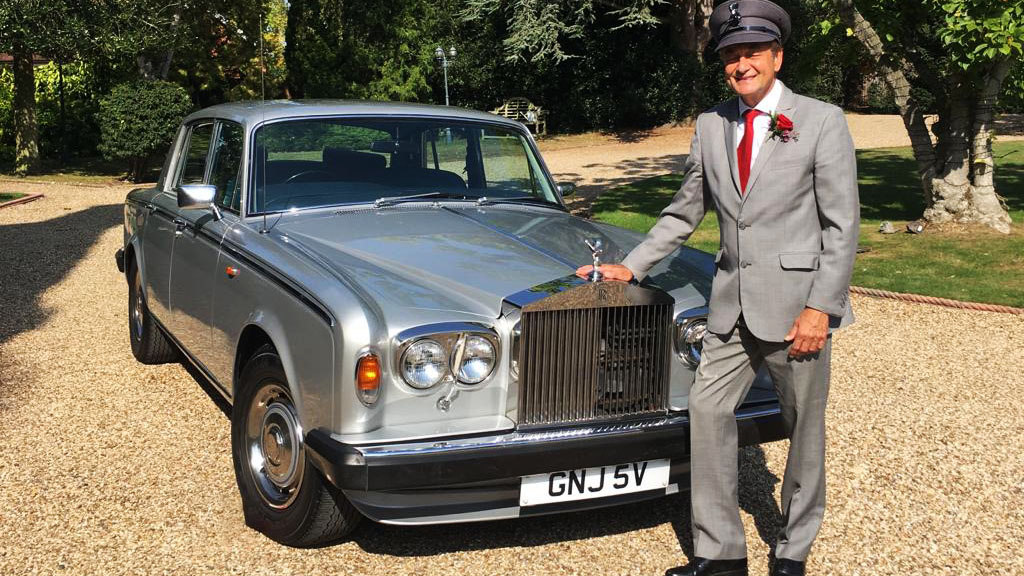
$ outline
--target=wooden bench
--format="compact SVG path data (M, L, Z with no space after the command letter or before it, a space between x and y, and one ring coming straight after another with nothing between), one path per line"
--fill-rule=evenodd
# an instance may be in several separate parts
M546 111L540 107L535 105L526 98L516 97L507 100L499 107L491 111L494 114L518 121L528 126L532 125L534 133L542 135L546 135Z

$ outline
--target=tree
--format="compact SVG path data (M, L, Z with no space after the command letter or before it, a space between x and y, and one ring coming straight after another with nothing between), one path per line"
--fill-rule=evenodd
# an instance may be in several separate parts
M560 2L547 2L536 0L467 0L460 16L467 21L477 21L498 14L506 19L507 33L503 41L506 62L530 62L536 64L547 62L561 63L579 56L564 46L566 42L581 39L588 30L593 31L594 27L609 23L611 31L653 27L663 25L670 27L672 33L667 36L673 48L681 54L688 54L696 67L703 67L705 49L712 38L707 23L715 4L714 0L570 0ZM705 74L693 74L693 88L689 105L691 111L699 110L705 96Z
M176 84L159 80L138 80L117 86L101 103L99 120L102 140L99 149L107 159L126 161L129 166L128 173L130 181L139 182L144 177L147 161L157 151L168 147L182 118L191 110L192 103L187 92Z
M107 57L113 61L134 60L138 78L172 80L187 85L198 103L204 105L231 99L260 97L261 93L260 52L261 38L264 45L264 64L272 95L280 83L285 5L284 0L259 0L255 2L236 0L213 0L197 3L180 0L106 0L112 7L102 30Z
M15 174L24 175L39 170L40 158L35 103L34 55L38 54L68 58L77 52L83 40L81 32L84 25L81 14L71 0L0 0L0 50L7 51L13 56L14 95L13 104L15 135Z
M712 38L708 23L716 0L570 0L563 2L544 2L536 0L467 0L461 16L469 21L499 12L504 13L508 19L509 34L505 39L506 58L510 61L521 59L536 61L548 59L559 61L574 56L564 51L562 43L565 39L580 38L587 26L594 23L597 11L617 18L615 29L667 24L672 28L671 42L681 51L690 53L703 64L705 49Z
M992 122L997 100L1007 76L1024 55L1024 3L1001 0L916 0L912 2L887 0L832 0L842 22L875 62L891 90L910 137L926 202L924 218L931 222L977 222L1004 233L1010 232L1010 215L995 190L992 148ZM935 98L939 119L929 129L925 121L926 110L910 89L915 85L925 86Z
M333 97L413 101L425 99L431 91L425 79L434 65L432 55L436 39L432 36L440 12L434 2L398 0L294 0L290 2L286 35L285 59L288 72L288 91L296 98Z

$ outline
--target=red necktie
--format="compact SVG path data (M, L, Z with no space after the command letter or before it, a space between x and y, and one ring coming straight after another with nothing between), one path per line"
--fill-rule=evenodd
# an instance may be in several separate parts
M749 109L744 112L745 122L745 130L740 144L737 150L739 172L741 188L741 193L745 193L750 173L753 144L754 131L753 127L754 119L763 113L755 109Z

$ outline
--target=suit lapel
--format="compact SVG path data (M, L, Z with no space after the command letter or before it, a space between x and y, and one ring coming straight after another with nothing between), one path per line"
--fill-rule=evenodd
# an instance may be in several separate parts
M723 117L723 122L725 134L725 139L727 147L726 154L728 159L733 183L737 194L740 192L740 182L738 168L736 134L739 113L738 100L734 98L725 104L725 113Z
M768 163L770 158L780 142L778 138L770 138L770 131L766 136L766 141L762 143L750 172L746 192L743 196L743 202L747 199L755 189L755 185L758 177ZM792 112L794 101L793 93L789 88L783 85L783 92L780 98L778 107L776 109L776 114L784 113L792 119Z

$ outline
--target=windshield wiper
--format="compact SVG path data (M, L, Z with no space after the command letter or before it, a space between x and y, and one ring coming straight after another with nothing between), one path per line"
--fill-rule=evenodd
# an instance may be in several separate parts
M489 197L484 196L476 199L476 205L480 206L489 204L508 203L516 203L527 202L531 203L558 206L558 204L535 196L498 197L489 198Z
M419 201L426 199L449 198L465 198L445 192L435 191L427 193L412 195L392 197L382 197L375 200L373 204L377 208L395 205L402 203Z

